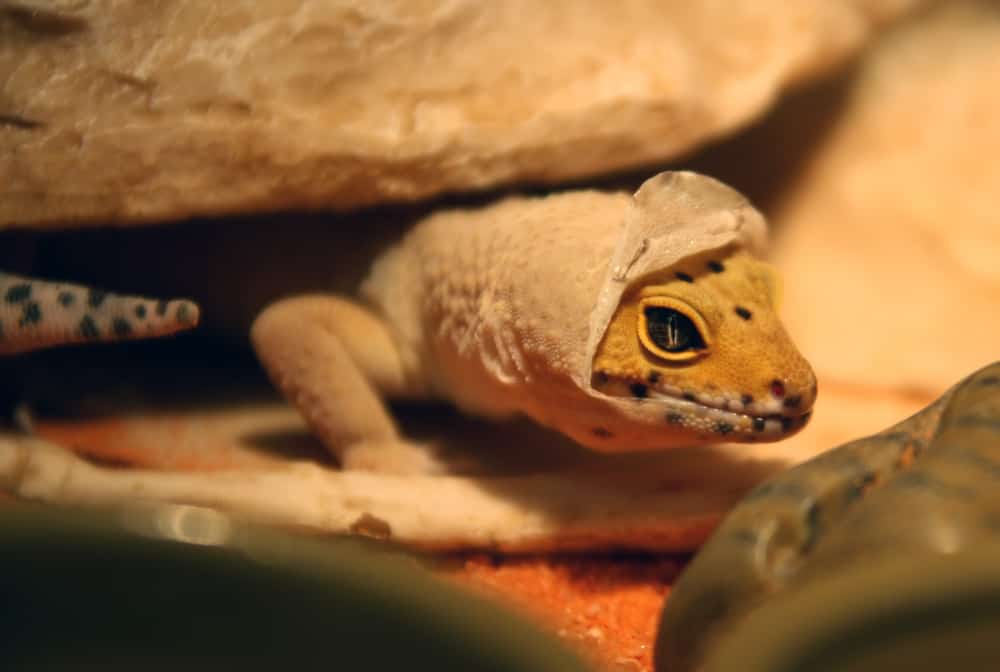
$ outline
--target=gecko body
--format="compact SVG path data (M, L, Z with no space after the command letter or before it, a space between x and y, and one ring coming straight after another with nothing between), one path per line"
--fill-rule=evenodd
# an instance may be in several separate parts
M264 310L253 325L251 337L265 370L344 466L393 471L425 471L437 468L425 449L401 438L381 399L385 397L440 397L471 413L495 417L524 414L590 448L605 451L643 450L726 441L777 440L805 425L816 393L815 376L776 318L777 278L773 268L755 258L765 243L765 220L740 194L713 179L692 173L663 173L647 181L635 195L580 191L540 198L509 198L475 213L453 211L427 216L376 261L359 294L363 304L335 295L300 296L282 300Z

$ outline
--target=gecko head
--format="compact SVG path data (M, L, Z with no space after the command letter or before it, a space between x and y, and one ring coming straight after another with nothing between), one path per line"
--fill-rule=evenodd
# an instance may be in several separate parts
M655 431L643 426L640 433L650 441L662 441L664 446L729 441L774 441L795 433L807 423L817 391L815 374L790 339L776 315L781 283L775 270L736 244L690 256L669 269L640 277L626 288L595 351L590 384L596 394L637 408L627 414L633 423L658 425Z

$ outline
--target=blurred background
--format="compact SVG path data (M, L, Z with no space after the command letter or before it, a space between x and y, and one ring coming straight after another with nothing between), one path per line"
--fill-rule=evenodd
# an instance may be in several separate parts
M129 346L115 363L65 352L4 362L6 386L40 404L40 433L86 453L129 464L171 468L263 464L276 456L223 441L268 415L245 400L266 387L246 347L246 327L259 308L282 294L354 283L385 242L416 218L438 208L474 206L510 192L539 193L581 187L633 189L652 173L669 168L696 169L724 180L748 195L772 223L771 259L784 274L783 318L820 379L820 396L809 428L761 454L790 463L884 428L915 412L967 374L997 358L1000 327L1000 86L1000 5L993 0L747 0L480 3L467 0L415 2L104 0L88 2L0 1L0 269L136 292L192 297L203 304L204 330L168 343ZM467 559L466 574L526 603L611 669L647 669L657 606L670 587L658 558L641 561L519 559L496 563ZM213 383L200 381L207 377L241 389L222 430L207 419ZM278 457L319 455L315 446L301 436L272 450ZM588 607L565 611L582 594Z

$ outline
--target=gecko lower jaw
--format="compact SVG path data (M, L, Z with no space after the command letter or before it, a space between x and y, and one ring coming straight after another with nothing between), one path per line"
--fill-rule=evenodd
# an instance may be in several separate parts
M649 390L646 398L653 401L665 402L665 419L668 424L689 429L700 434L725 436L725 440L737 442L773 441L790 436L804 427L811 417L811 409L794 416L781 413L754 415L732 410L703 402L697 399L680 398L654 390Z
M618 398L630 398L641 403L653 402L663 405L663 417L667 425L687 430L704 438L712 436L733 442L768 442L785 438L795 433L807 424L811 416L811 408L798 409L796 415L780 412L785 407L779 399L748 404L732 396L685 393L662 383L655 385L606 376L596 380L595 388L603 394Z

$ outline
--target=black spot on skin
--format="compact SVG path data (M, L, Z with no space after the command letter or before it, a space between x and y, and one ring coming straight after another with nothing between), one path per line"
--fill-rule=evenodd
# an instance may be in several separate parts
M648 389L646 385L642 383L636 382L629 385L629 389L633 397L641 399L646 397L648 393Z
M32 285L29 283L19 283L9 287L5 295L5 301L10 304L20 303L30 298L32 291Z
M611 438L613 435L609 430L603 427L596 427L591 431L594 435L600 438Z
M694 281L693 277L687 273L681 272L676 272L675 274L676 278L684 282L689 283L693 283Z
M158 316L165 316L167 311L168 306L168 302L165 300L161 300L157 302L155 311Z
M75 302L76 298L75 294L70 291L65 290L58 293L57 301L60 305L64 307L68 307L72 306Z
M782 427L782 431L786 432L793 428L794 423L792 418L786 417L781 417L780 421Z
M88 305L93 308L98 308L108 296L108 292L101 290L91 288L88 293Z
M147 314L147 309L144 303L136 306L134 311L135 315L138 319L144 319Z
M132 334L133 330L131 324L126 319L118 317L114 319L112 323L112 329L115 335L119 337L126 337Z
M981 378L977 381L977 384L983 386L996 386L1000 385L1000 376L993 375L989 375Z
M744 320L749 321L752 317L751 311L741 306L736 306L734 310L737 315Z
M609 379L608 374L602 371L594 372L593 379L593 384L600 386L606 385Z
M763 432L765 428L765 419L761 417L755 417L752 422L752 426L754 431L759 432Z
M696 398L694 394L689 392L686 392L682 394L682 398L687 401L696 402Z
M718 422L715 427L717 432L723 435L726 435L732 432L734 428L730 423L724 422Z
M666 415L666 419L667 423L675 425L682 424L684 418L681 414L672 412Z
M41 322L42 316L40 305L35 301L29 301L23 305L22 315L19 321L19 326L23 327L27 325L33 325Z
M189 304L185 303L180 304L176 311L175 317L178 323L182 325L190 324L193 320L193 316L191 313Z
M652 371L647 375L647 381L651 384L655 384L659 382L660 376L659 372Z
M795 395L785 399L782 405L786 408L797 408L801 403L802 399L801 395Z
M96 323L90 315L85 315L81 320L79 326L80 335L86 340L94 340L100 337L99 331Z
M724 265L720 262L712 260L708 262L708 268L714 273L722 273L725 269Z
M753 402L753 396L749 394L741 394L741 401L745 407L749 405Z

